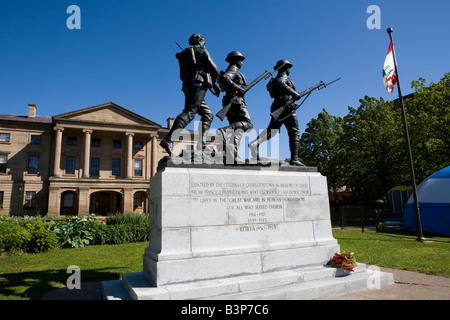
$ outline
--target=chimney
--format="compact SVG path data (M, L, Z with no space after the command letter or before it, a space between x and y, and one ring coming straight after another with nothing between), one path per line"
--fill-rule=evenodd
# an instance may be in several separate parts
M175 118L169 117L167 120L167 128L170 129L172 128Z
M28 118L35 118L36 114L37 107L36 104L28 104Z

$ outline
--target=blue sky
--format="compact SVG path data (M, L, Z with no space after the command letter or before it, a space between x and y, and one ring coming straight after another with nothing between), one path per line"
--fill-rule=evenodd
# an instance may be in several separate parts
M240 50L246 57L242 71L249 82L274 65L278 59L288 59L293 65L291 76L299 92L323 80L327 82L342 76L342 80L324 90L315 92L297 112L302 134L308 122L324 108L333 115L342 116L348 114L348 106L357 107L363 95L395 99L399 93L387 94L382 82L382 67L389 43L386 29L392 26L403 94L411 93L410 82L420 77L437 82L446 72L450 72L450 25L448 21L450 2L445 0L407 1L348 0L344 1L256 0L44 0L0 0L0 113L26 114L28 103L37 103L39 115L51 116L111 101L165 126L167 117L175 117L183 110L184 99L179 78L178 64L175 55L179 50L174 41L187 47L189 35L199 32L205 36L207 48L221 71L228 66L224 60L229 51ZM264 80L246 94L246 102L256 130L265 128L269 121L269 109L272 101L265 86L268 81ZM71 4L81 8L81 30L68 30L66 22L70 15L65 12ZM365 12L370 5L378 5L381 11L381 29L367 29L366 22L371 15ZM280 159L289 156L286 131L282 127L280 138ZM208 93L206 100L214 113L221 109L221 100ZM227 124L216 118L211 128L217 128ZM187 128L194 129L193 123Z

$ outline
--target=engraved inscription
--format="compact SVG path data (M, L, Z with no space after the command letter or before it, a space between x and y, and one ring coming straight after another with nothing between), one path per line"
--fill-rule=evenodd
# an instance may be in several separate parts
M205 204L219 202L227 202L228 211L230 224L246 224L269 223L274 223L283 221L283 214L284 204L305 201L305 196L310 195L309 183L275 183L253 182L218 182L199 181L190 183L191 196L198 197L198 201Z
M239 227L239 231L242 232L257 231L276 230L278 229L278 225L276 224L266 224L264 225L259 225L243 226Z

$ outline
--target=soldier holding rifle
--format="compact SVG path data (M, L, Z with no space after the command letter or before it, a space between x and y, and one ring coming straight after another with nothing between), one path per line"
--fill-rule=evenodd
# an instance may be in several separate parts
M231 51L225 60L229 65L226 71L221 73L218 80L221 90L226 92L223 99L224 115L226 115L229 125L217 130L218 136L222 138L224 147L231 155L227 158L233 162L239 161L238 150L243 133L254 128L245 103L244 96L246 92L247 81L243 74L238 70L242 67L245 57L238 51ZM227 143L227 135L231 131L230 143ZM223 115L218 114L219 118L223 119Z
M272 137L272 132L278 133L282 125L284 124L288 132L291 157L290 164L297 166L304 166L298 159L299 138L300 138L297 115L288 108L285 107L292 105L294 101L300 100L301 96L296 90L295 86L291 79L288 78L291 69L293 65L287 60L279 60L274 68L274 69L278 69L280 65L285 65L279 69L276 78L271 79L267 86L268 89L271 96L274 100L271 107L271 113L282 108L286 108L280 118L276 119L272 118L267 129L262 132L256 139L249 144L249 148L254 158L258 158L258 149L260 144L268 140Z
M189 40L190 47L181 52L176 55L180 65L180 77L183 82L182 89L185 95L185 104L183 112L177 116L171 129L166 137L162 140L160 144L171 157L173 150L172 134L176 130L184 129L194 118L197 113L201 116L201 121L199 127L201 134L201 140L199 143L202 150L206 149L206 138L214 116L204 99L208 89L214 89L217 96L221 93L216 88L215 84L218 74L218 69L205 47L205 40L203 36L199 34L193 34Z
M322 81L310 88L300 93L296 91L294 83L288 76L293 65L287 60L279 60L274 68L278 71L277 77L269 81L267 88L271 96L274 100L271 107L271 120L267 128L253 141L248 145L253 158L259 158L258 149L260 144L270 139L273 133L277 134L284 123L288 132L291 157L290 164L294 166L305 166L298 159L299 138L300 138L297 116L295 112L309 96L316 89L320 90L333 83L341 79L339 78L327 84ZM300 105L293 103L302 98L305 97Z

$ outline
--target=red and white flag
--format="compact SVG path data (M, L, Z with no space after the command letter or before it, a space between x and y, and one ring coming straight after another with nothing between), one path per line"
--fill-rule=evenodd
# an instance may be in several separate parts
M383 70L383 81L386 88L389 93L393 93L394 87L397 81L396 71L395 68L393 54L393 45L392 41L391 41L387 55L384 63Z

